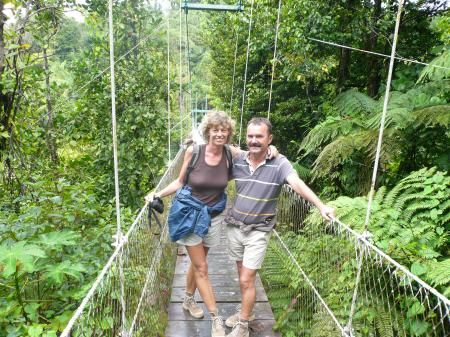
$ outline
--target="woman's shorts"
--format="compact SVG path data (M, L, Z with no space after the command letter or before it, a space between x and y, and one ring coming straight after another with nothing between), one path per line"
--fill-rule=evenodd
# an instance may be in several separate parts
M193 233L190 234L176 241L178 245L191 246L195 246L201 243L206 247L211 247L219 245L221 239L221 235L223 232L224 221L223 221L225 217L224 212L212 218L210 228L209 226L208 233L203 238Z

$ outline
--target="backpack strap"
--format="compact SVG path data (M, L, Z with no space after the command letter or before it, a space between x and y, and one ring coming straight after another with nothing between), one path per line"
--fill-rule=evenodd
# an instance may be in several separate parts
M187 168L187 169L184 181L184 185L187 185L188 179L191 172L195 166L195 165L198 160L200 151L200 147L198 144L194 144L193 147L193 151L191 159Z

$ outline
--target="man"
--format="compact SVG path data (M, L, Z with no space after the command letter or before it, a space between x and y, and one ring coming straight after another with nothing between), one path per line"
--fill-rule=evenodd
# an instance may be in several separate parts
M295 192L318 207L323 217L328 220L335 216L334 209L323 204L310 188L300 179L290 163L284 156L280 155L270 160L266 159L267 150L272 141L272 126L269 120L260 117L251 119L247 127L247 136L248 153L242 153L233 160L233 174L236 184L236 198L228 217L224 220L228 223L227 232L230 259L235 260L238 269L242 301L242 308L226 320L226 325L234 328L227 337L249 337L248 322L256 318L252 312L256 299L255 281L257 272L261 267L276 218L276 204L283 184L288 183Z

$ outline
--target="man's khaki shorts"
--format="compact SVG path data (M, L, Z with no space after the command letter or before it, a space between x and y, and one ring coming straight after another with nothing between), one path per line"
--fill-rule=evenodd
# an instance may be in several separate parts
M260 269L264 260L265 254L270 238L272 231L266 232L255 230L245 233L242 232L239 227L227 224L228 251L230 259L236 261L242 261L244 267L255 270Z
M212 218L210 228L209 226L208 233L203 238L193 233L190 234L176 241L178 245L191 246L195 246L201 243L206 247L211 247L216 246L220 243L221 233L223 232L223 228L224 218L225 218L224 213L222 213Z

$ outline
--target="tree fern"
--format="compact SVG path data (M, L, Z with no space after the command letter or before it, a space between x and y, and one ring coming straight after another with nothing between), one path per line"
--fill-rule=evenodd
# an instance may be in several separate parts
M432 81L436 81L441 80L446 78L450 78L450 69L437 68L442 67L450 68L450 49L447 49L439 56L429 63L431 65L426 66L422 71L416 83L421 83L427 81L427 80Z
M316 151L324 144L329 142L342 135L346 135L353 131L358 129L364 125L359 119L354 119L348 118L346 119L338 117L331 117L329 118L312 129L302 141L300 145L300 150L305 151L305 156L311 153Z
M352 116L369 115L377 111L379 107L378 102L370 97L354 89L351 89L344 92L337 97L335 101L335 105L341 116Z
M376 133L368 131L361 131L348 135L339 137L335 140L323 148L322 152L319 155L314 163L313 170L316 176L323 176L327 174L335 167L339 164L352 156L357 151L367 149L369 145L376 139Z
M450 124L450 105L441 105L431 106L423 108L413 111L412 115L415 119L418 124L426 126L434 126L439 125L443 127L448 127Z

